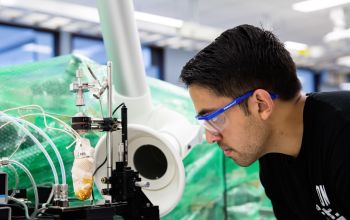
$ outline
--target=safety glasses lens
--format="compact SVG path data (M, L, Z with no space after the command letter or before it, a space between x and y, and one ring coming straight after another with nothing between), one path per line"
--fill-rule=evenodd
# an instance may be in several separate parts
M204 128L213 133L219 133L224 129L225 125L225 118L224 114L222 114L209 120L199 120L199 122Z

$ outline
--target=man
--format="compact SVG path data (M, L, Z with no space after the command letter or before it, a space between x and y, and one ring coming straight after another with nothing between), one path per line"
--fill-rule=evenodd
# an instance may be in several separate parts
M279 219L350 219L350 92L340 92L316 93L305 96L301 94L301 85L296 75L296 67L289 53L278 39L272 33L250 25L243 25L225 31L213 42L201 51L184 66L180 77L187 86L198 115L196 117L206 130L206 138L209 143L217 142L226 155L242 166L248 166L258 159L260 164L260 178L267 196L271 199L275 215Z

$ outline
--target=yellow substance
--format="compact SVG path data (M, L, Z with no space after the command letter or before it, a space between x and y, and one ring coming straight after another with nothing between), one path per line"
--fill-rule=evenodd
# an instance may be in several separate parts
M75 196L80 200L85 200L89 198L90 198L92 191L93 182L93 178L83 178L82 181L83 186L84 184L84 188L81 189L77 192L75 192Z

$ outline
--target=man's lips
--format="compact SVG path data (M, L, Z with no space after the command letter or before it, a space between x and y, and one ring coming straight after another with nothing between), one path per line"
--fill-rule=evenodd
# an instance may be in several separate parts
M225 156L230 157L232 156L233 152L233 150L229 149L228 149L224 150L224 152Z
M233 151L233 149L231 149L231 148L224 145L219 145L220 147L223 151L226 156L230 157L232 155Z

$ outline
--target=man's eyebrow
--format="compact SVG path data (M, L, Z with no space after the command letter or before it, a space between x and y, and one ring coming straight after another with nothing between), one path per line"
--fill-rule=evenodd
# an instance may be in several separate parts
M217 109L203 109L198 112L198 116L202 116L207 114L216 110Z

